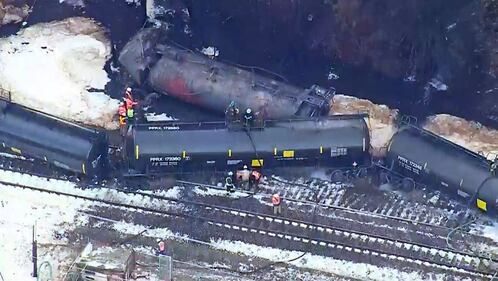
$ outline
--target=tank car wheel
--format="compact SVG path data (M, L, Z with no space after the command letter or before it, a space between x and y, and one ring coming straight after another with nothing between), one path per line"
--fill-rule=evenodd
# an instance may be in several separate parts
M410 178L403 178L401 184L401 188L405 191L409 192L413 190L415 187L415 182Z
M391 177L388 172L383 171L381 172L380 172L379 176L380 184L387 184L391 182Z
M340 183L344 182L345 178L344 172L340 170L336 170L332 172L331 177L331 181L335 183Z

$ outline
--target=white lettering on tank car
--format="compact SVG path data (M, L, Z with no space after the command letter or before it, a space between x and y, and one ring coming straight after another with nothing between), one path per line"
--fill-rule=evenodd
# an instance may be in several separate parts
M217 162L213 160L209 160L205 162L208 164L214 164Z
M236 165L242 162L242 160L227 160L227 165Z
M403 157L398 155L397 157L399 165L403 168L414 173L418 175L421 173L423 166L419 164L407 159Z

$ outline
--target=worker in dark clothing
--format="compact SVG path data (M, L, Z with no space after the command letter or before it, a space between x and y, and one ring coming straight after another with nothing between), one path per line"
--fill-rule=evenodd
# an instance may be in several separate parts
M228 175L225 179L225 188L228 194L229 193L233 193L235 188L235 187L233 183L233 173L231 170L229 173L228 171Z
M498 167L498 158L495 158L495 159L491 165L490 170L490 172L492 176L496 176L496 171Z
M226 111L226 113L225 111L227 121L232 122L240 121L239 120L239 113L240 115L239 109L236 105L234 101L231 101L231 102Z
M244 114L244 123L246 127L248 127L252 126L254 119L254 115L251 108L247 108L245 113Z

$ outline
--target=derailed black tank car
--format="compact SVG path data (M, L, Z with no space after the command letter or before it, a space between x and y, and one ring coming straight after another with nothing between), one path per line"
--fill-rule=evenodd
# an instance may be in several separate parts
M101 171L106 162L107 156L107 139L105 134L80 126L59 119L6 101L0 100L0 142L4 149L14 153L45 161L66 170L81 174L91 178Z
M330 104L335 93L335 89L325 89L315 85L306 90L254 72L260 68L243 68L211 59L205 55L177 47L166 41L167 36L162 28L147 28L142 30L129 41L120 53L119 60L121 64L128 72L138 85L142 85L146 83L159 93L165 94L186 102L223 114L233 100L242 111L250 107L254 112L258 112L266 119L297 118L317 117L327 115L330 109Z
M434 189L440 189L449 193L474 202L478 208L484 211L496 210L498 195L498 178L493 177L490 172L490 162L484 157L444 139L428 131L406 124L393 137L389 146L387 156L387 167L393 171L417 181L425 184Z
M266 121L264 126L260 128L252 128L248 131L242 127L227 127L224 122L198 123L177 123L173 122L158 124L147 124L134 126L127 141L129 164L138 174L188 173L198 171L223 171L236 169L244 165L260 168L295 166L352 167L355 162L359 165L369 165L371 160L368 149L370 144L368 128L362 116L338 116L324 119L304 120Z

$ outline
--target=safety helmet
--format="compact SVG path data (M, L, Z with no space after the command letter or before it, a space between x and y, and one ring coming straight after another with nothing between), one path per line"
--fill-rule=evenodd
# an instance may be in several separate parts
M247 114L250 114L252 111L249 107L246 111Z
M126 90L127 92L131 92L133 90L129 87L127 87Z
M229 176L232 176L233 174L232 170L231 172L230 170L228 173Z
M247 165L244 165L243 168L246 169L248 168Z

